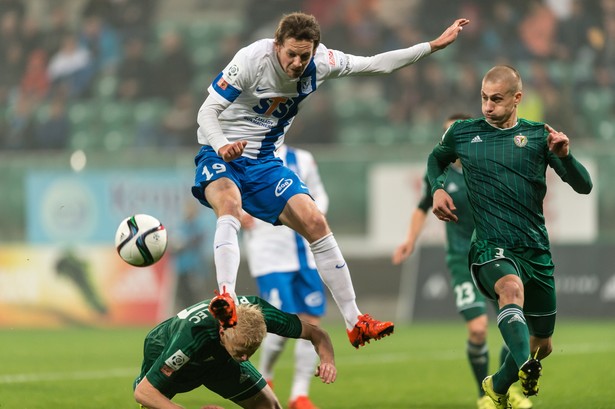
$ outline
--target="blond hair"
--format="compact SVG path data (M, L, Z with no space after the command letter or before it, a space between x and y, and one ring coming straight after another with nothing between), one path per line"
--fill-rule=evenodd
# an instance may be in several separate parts
M251 304L240 304L236 307L237 315L237 325L232 328L225 330L224 335L226 345L235 349L240 349L255 352L262 342L267 332L264 316L259 306Z

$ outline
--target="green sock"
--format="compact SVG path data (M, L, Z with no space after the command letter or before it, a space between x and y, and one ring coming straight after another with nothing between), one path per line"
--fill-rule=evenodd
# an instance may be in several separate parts
M518 369L528 358L530 354L529 332L522 308L514 304L508 304L501 308L497 318L498 326L504 340L510 351L499 371L493 377L494 390L498 393L505 393L508 389L518 378Z
M500 366L504 364L505 360L508 355L510 351L505 343L502 346L500 353Z
M484 395L484 391L482 389L482 380L488 375L489 359L489 351L486 342L481 344L474 344L468 340L467 345L467 354L469 362L477 383L479 397Z

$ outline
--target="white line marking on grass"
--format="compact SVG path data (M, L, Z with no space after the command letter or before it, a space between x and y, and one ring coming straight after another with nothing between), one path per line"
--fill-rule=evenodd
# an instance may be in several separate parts
M117 369L113 369L97 371L62 372L45 373L35 374L24 374L2 375L0 377L0 384L25 383L45 381L83 380L87 380L113 378L124 377L132 375L137 376L138 374L138 369L132 368L119 368Z

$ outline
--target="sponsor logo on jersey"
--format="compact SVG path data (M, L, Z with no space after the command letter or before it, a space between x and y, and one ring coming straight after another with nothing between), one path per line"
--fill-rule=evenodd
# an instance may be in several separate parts
M292 184L293 183L292 179L281 179L278 183L275 190L275 195L278 197L282 195Z
M483 142L479 135L476 135L471 141L471 143L476 143Z
M519 147L523 147L527 144L528 140L526 136L522 135L518 135L514 136L514 141L515 145Z
M179 370L182 366L188 362L190 358L186 355L180 350L177 350L175 353L166 360L165 361L165 365L169 367L174 371Z
M460 190L458 185L456 183L452 182L447 186L447 188L446 189L448 193L454 193L459 191Z
M334 66L335 66L336 60L335 61L335 56L333 51L329 50L328 53L328 61L329 65Z
M244 374L242 373L239 378L239 383L242 383L250 379L250 376L248 374Z

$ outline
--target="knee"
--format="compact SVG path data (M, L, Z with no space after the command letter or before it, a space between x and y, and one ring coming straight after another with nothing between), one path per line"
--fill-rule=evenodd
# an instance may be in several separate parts
M322 238L330 232L325 216L319 212L313 212L305 216L304 221L305 230L307 235L306 239L311 243Z
M503 301L505 304L514 303L519 305L523 305L523 296L524 294L523 285L518 277L513 275L509 275L502 278L497 282L495 286L495 290L498 295L502 304Z
M231 215L241 221L242 209L242 205L241 200L233 197L229 197L217 206L214 209L218 216L227 215Z
M475 319L468 322L468 333L469 341L475 344L482 344L486 342L487 336L487 319L486 315L478 317Z

